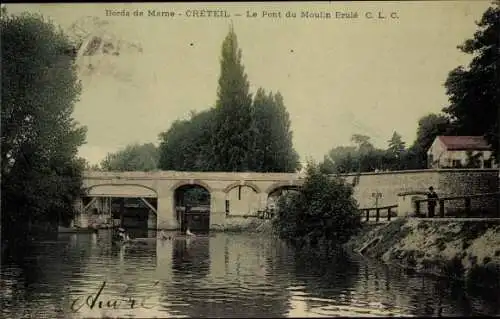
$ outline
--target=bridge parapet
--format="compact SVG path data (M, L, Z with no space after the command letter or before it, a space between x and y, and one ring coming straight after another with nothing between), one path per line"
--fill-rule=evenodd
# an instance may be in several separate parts
M178 180L187 179L212 180L235 181L243 180L252 181L259 181L257 180L268 181L297 180L300 176L296 173L266 173L244 172L198 172L176 171L152 171L148 172L136 171L121 172L103 171L84 171L84 178L93 179L111 179L115 178L120 179L167 179Z

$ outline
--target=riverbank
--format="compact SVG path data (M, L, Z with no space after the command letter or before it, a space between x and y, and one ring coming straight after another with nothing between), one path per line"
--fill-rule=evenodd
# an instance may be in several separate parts
M425 220L412 218L396 220L383 225L366 225L359 234L354 237L344 246L349 250L361 253L365 257L378 259L390 264L396 265L419 272L448 277L483 286L500 287L500 221L484 220Z

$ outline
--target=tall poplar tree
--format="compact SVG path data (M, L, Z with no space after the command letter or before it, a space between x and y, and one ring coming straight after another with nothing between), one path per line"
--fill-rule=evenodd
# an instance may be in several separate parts
M251 164L251 151L252 143L250 127L251 123L251 110L252 98L249 92L249 83L247 79L242 62L242 53L238 46L237 37L232 26L222 45L222 55L220 63L221 67L215 112L213 131L211 142L211 146L213 154L210 170L227 171L249 171Z
M272 130L271 142L274 150L273 158L274 166L272 171L277 172L292 172L296 171L299 165L299 154L294 150L293 146L290 116L285 107L283 97L280 92L278 92L271 96L273 104L273 121L271 121L271 132Z

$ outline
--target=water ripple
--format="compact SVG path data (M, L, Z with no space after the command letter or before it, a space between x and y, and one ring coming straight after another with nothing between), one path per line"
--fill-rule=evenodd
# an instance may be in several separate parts
M308 257L295 252L280 241L237 234L219 234L203 240L163 242L138 249L117 249L108 243L109 234L99 232L97 240L91 235L66 236L57 241L39 243L21 258L7 258L1 267L1 318L73 318L96 317L106 318L203 317L326 317L350 316L361 317L415 316L498 315L500 311L498 292L465 293L463 288L441 280L408 273L356 257L340 254L327 260ZM107 309L106 302L121 301L121 309ZM97 300L93 308L85 301L90 297ZM83 306L74 312L71 307L75 301ZM104 287L96 299L96 295L104 282Z

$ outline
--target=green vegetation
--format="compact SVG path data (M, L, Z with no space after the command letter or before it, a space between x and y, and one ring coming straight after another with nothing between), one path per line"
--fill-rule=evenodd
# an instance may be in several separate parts
M74 105L81 93L74 61L74 49L68 38L52 24L39 15L25 14L17 16L9 15L2 9L1 25L2 60L1 123L1 179L2 239L15 235L17 239L31 226L48 225L55 225L58 221L66 223L73 217L73 206L75 198L80 195L84 161L77 158L77 148L85 142L86 128L79 126L72 117Z
M322 172L329 174L336 174L360 172L366 172L378 170L398 170L414 168L410 160L411 152L405 147L405 143L397 132L394 132L390 140L388 140L388 149L379 149L374 147L370 140L370 137L358 134L353 135L351 139L356 146L339 146L334 148L325 156L323 161L320 165Z
M450 104L442 110L448 115L457 135L483 135L493 148L495 158L499 159L499 128L498 124L499 118L498 114L500 102L500 79L498 71L500 64L500 43L499 39L500 29L500 1L495 0L490 8L486 10L481 19L477 24L478 28L473 37L458 47L462 52L471 55L472 59L467 68L460 66L451 71L445 83Z
M158 165L158 149L154 144L150 143L144 144L132 144L114 153L108 154L104 160L100 164L100 168L107 171L152 171L157 169Z
M427 114L419 119L417 131L417 137L411 146L406 148L400 136L395 131L388 143L388 148L384 150L374 148L368 137L360 135L353 136L353 142L359 146L339 146L331 150L325 157L321 165L322 170L327 173L341 173L364 172L379 170L423 169L428 167L426 152L437 135L473 135L484 136L491 145L496 159L499 159L499 137L498 114L500 102L500 79L498 71L500 67L500 42L497 37L500 32L500 1L496 0L492 5L483 15L481 21L477 22L478 29L472 38L467 40L458 47L462 52L471 55L472 59L467 68L460 66L450 72L444 84L449 100L449 105L443 109L441 114ZM466 167L477 167L477 158L470 156ZM364 149L359 148L362 144Z
M307 174L304 183L299 192L293 192L281 197L278 203L277 217L273 225L280 237L298 246L315 246L319 244L324 244L329 247L346 243L361 227L361 222L357 204L353 196L353 189L339 177L332 178L322 173L317 165L309 164L307 170Z
M232 27L222 44L221 70L216 102L214 107L199 113L192 112L190 120L176 121L166 132L160 133L159 166L162 170L195 171L242 171L265 172L295 172L299 165L299 156L293 148L289 114L286 110L283 98L280 93L268 93L262 88L258 89L253 100L249 90L249 85L242 61L242 53L238 46L236 35Z

